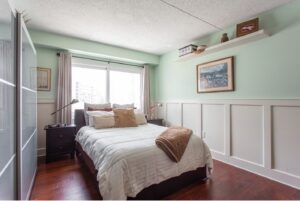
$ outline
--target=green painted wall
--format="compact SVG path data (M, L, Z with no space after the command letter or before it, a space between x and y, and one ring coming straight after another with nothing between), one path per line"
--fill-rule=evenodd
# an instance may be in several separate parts
M56 55L59 50L57 49L48 48L46 47L36 46L37 56L37 61L38 67L42 67L51 68L51 90L49 91L38 91L38 99L56 100L57 82L57 76L58 58ZM155 66L151 66L150 69L150 81L151 83L155 83L154 70ZM152 96L154 96L155 92L155 88L153 87L152 86L151 91Z
M38 67L42 67L51 68L51 89L48 93L48 91L38 91L38 95L37 93L39 99L47 99L54 100L56 99L57 83L57 73L58 59L56 55L57 51L56 49L52 49L43 47L36 47L37 55L37 61Z
M176 62L178 55L177 49L161 56L159 65L154 71L155 83L151 86L155 88L155 99L160 101L181 100L218 99L295 99L300 98L300 6L300 1L295 0L284 6L275 9L259 16L261 27L267 30L271 35L271 37L242 45L209 55L195 58L185 62ZM233 92L225 92L196 94L196 65L229 56L235 56L235 66L234 73L236 90ZM215 33L199 41L198 44L206 44L210 45L218 43L222 33ZM230 27L223 32L228 32L230 37L234 37L235 27Z
M71 37L64 36L56 34L43 32L34 30L29 30L30 34L35 45L48 47L50 48L68 50L74 53L91 56L111 59L114 60L131 62L138 63L147 63L153 65L157 65L159 62L159 56L152 54L142 52L125 48L95 42Z
M67 50L73 53L81 55L88 57L107 59L121 61L129 63L138 63L143 64L147 63L152 67L150 71L151 75L151 81L154 82L154 73L153 66L159 65L159 56L151 54L119 47L109 45L85 40L80 39L71 37L68 37L56 34L43 32L34 30L30 30L30 34L33 41L36 47L37 51L37 62L39 67L47 67L52 69L51 87L51 91L47 92L38 91L38 99L47 99L54 100L56 99L57 83L57 71L58 59L56 53L61 50ZM152 88L151 93L154 94L155 88Z

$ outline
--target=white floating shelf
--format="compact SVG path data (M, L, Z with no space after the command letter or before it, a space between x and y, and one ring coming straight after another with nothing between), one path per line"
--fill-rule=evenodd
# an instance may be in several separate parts
M230 40L226 42L211 46L206 48L204 52L200 53L192 53L181 57L176 61L180 62L189 60L194 58L199 57L221 51L225 49L231 48L234 47L262 39L270 36L269 35L265 30L259 30L259 31L240 37Z

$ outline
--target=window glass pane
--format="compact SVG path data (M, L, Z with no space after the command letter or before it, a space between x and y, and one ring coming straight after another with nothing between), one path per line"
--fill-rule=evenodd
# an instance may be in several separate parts
M134 103L135 107L140 108L141 108L140 97L141 99L141 77L140 73L135 73L116 71L110 71L110 101L111 103L124 104Z
M107 71L103 69L92 68L76 67L75 65L72 69L72 99L78 99L79 103L72 105L72 110L78 109L82 109L84 106L84 102L91 103L106 103L106 83Z

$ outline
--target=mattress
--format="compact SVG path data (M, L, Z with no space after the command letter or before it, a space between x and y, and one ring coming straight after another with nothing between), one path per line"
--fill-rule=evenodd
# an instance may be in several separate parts
M205 166L212 168L212 160L210 151L206 144L196 135L191 135L188 145L182 158L178 163L171 161L167 155L155 145L155 138L168 128L151 124L147 124L136 127L124 128L97 129L87 126L81 128L76 135L76 140L91 159L98 171L97 179L99 184L99 190L104 200L121 199L125 200L128 197L134 197L143 189L153 184L157 184L170 178L178 176L185 172L191 171Z

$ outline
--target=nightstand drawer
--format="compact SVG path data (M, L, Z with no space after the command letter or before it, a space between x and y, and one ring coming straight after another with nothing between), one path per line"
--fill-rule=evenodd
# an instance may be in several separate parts
M69 152L73 151L74 141L73 141L66 143L67 142L63 142L51 143L47 145L47 154L53 155L65 153L71 153Z
M52 132L47 133L47 141L52 142L50 143L54 142L54 143L56 142L60 142L62 143L67 142L65 143L72 141L74 141L75 137L74 133L73 132L69 132L61 131L63 132L50 133Z
M70 152L74 149L74 137L72 138L68 138L64 137L63 139L59 138L54 138L55 140L50 143L47 143L47 154L57 154L61 153ZM49 141L48 138L47 140ZM59 141L60 140L62 141Z

